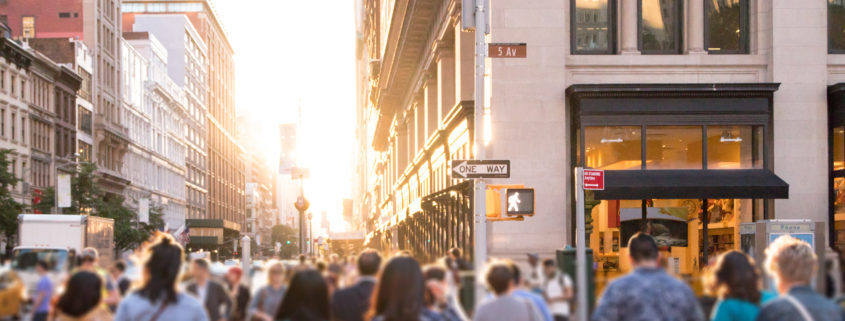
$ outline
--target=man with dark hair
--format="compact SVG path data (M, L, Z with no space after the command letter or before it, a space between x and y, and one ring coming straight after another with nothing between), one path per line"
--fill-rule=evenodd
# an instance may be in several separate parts
M526 300L532 303L536 309L542 316L544 321L554 321L548 306L544 298L537 294L526 288L525 281L522 277L522 273L519 267L514 262L509 262L513 273L514 288L512 292L512 296Z
M365 313L370 305L370 301L376 282L376 274L378 273L381 263L381 258L377 251L370 249L366 249L358 256L357 263L358 271L359 275L357 283L351 286L338 290L333 293L331 303L332 313L335 320L346 321L362 321Z
M191 268L191 274L194 280L187 286L186 290L200 301L204 305L209 321L223 321L228 319L232 306L232 301L224 287L219 283L210 279L210 264L207 260L200 258L192 261Z
M30 319L34 321L46 321L48 318L50 303L54 290L53 283L47 275L49 268L49 264L43 260L39 260L36 264L36 272L39 276L39 280L37 284L33 306L32 314Z
M533 321L539 321L544 320L532 303L523 299L518 298L511 293L514 287L514 273L511 265L506 262L494 262L488 266L485 279L489 288L495 293L495 298L483 302L477 309L473 320L477 321L510 320Z
M572 279L566 274L558 268L554 259L547 259L543 261L543 270L544 282L542 287L544 296L548 304L555 321L565 321L569 320L570 314L570 306L569 302L573 296L572 285Z
M629 274L612 281L606 288L593 315L593 321L637 320L674 321L704 321L704 316L692 291L688 286L665 272L658 266L659 252L655 240L649 235L642 233L636 233L628 242L629 258L633 271Z

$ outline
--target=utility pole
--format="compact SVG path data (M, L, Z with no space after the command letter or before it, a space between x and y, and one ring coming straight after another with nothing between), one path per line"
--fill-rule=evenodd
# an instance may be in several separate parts
M474 78L475 82L474 95L474 121L473 136L475 151L475 159L482 160L487 157L484 135L485 97L485 66L487 51L487 46L485 37L487 33L487 15L486 0L475 0L475 12L474 16L475 26L475 69ZM487 259L486 182L482 179L475 179L473 199L474 203L474 262L476 283L475 296L475 304L478 305L486 295L481 271ZM468 4L469 0L463 3Z

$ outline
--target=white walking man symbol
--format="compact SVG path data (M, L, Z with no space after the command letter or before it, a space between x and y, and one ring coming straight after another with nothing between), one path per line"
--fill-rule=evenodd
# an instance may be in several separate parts
M509 212L513 211L514 212L518 212L519 210L519 204L522 202L519 198L519 194L520 193L516 192L514 194L509 197L508 198L508 207L507 211Z

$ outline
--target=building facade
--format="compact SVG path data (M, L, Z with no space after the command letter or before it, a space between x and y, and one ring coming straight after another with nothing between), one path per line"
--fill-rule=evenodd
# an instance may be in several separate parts
M269 166L270 162L265 151L261 145L266 142L261 131L260 121L247 115L240 115L237 119L237 137L243 148L243 154L246 177L245 195L248 218L247 232L260 236L260 246L267 249L274 247L270 243L272 226L281 223L278 213L277 200L277 173L276 168Z
M825 2L610 0L531 1L502 0L491 2L488 43L527 43L527 58L487 59L485 105L491 114L486 158L511 160L511 178L490 180L488 184L520 184L535 188L535 215L520 222L487 222L489 255L522 258L524 253L538 250L547 257L565 244L574 244L573 170L576 165L606 170L608 188L593 195L599 202L589 215L594 228L588 239L600 269L610 277L628 271L625 242L632 233L644 229L657 237L678 274L695 278L712 254L740 247L740 225L770 219L806 219L826 223L825 239L815 241L836 249L845 244L844 194L842 96L845 9L840 1ZM471 254L471 184L449 176L448 160L474 158L472 112L479 102L473 102L474 34L461 29L461 1L363 1L359 8L358 76L361 176L356 202L371 222L369 240L376 246L408 249L424 259L439 256L450 246L464 247Z
M27 124L29 106L27 96L27 89L30 83L28 70L34 58L30 52L18 44L8 38L0 37L0 118L0 148L11 150L8 156L10 163L10 170L16 177L20 179L20 183L13 187L11 193L14 199L21 204L31 204L30 194L28 190L33 178L26 172L30 161L30 141L26 135L22 136L16 132L18 139L12 141L8 126L15 118L10 118L12 110L23 120L23 124ZM0 31L4 26L0 24Z
M183 15L192 23L207 46L207 59L203 64L208 88L206 101L207 105L207 153L208 175L207 180L208 194L207 205L208 211L205 217L216 220L227 220L242 226L245 222L245 202L244 191L245 185L244 170L239 147L235 138L234 77L234 69L233 50L217 14L209 1L205 0L184 1L156 0L131 0L123 2L126 7L123 12L124 30L128 30L133 24L137 24L137 17L143 15Z
M121 20L119 0L88 1L78 0L62 0L36 6L24 1L9 1L0 3L0 18L4 19L11 28L11 37L24 41L35 38L59 38L81 40L88 49L93 59L90 74L90 101L93 105L91 158L98 166L98 182L106 192L121 194L129 182L121 173L124 155L127 151L129 142L126 128L121 122L120 83L120 56ZM59 125L62 135L68 136L71 129L66 121ZM42 170L32 169L38 173ZM50 131L57 130L52 126ZM41 129L33 128L33 132ZM43 127L44 123L36 124Z
M122 92L125 114L123 118L127 125L132 142L124 164L124 172L133 183L126 189L127 203L134 208L138 208L141 202L149 202L149 207L160 209L167 228L176 230L184 226L186 214L185 197L186 192L185 177L185 157L187 148L184 140L185 120L188 116L184 92L167 74L168 52L160 42L148 32L124 33L122 46L123 84Z

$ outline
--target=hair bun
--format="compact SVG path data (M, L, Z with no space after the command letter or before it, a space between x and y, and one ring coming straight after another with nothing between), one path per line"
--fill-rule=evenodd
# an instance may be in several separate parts
M166 245L170 245L171 243L171 238L166 235L163 235L161 238L160 243Z

